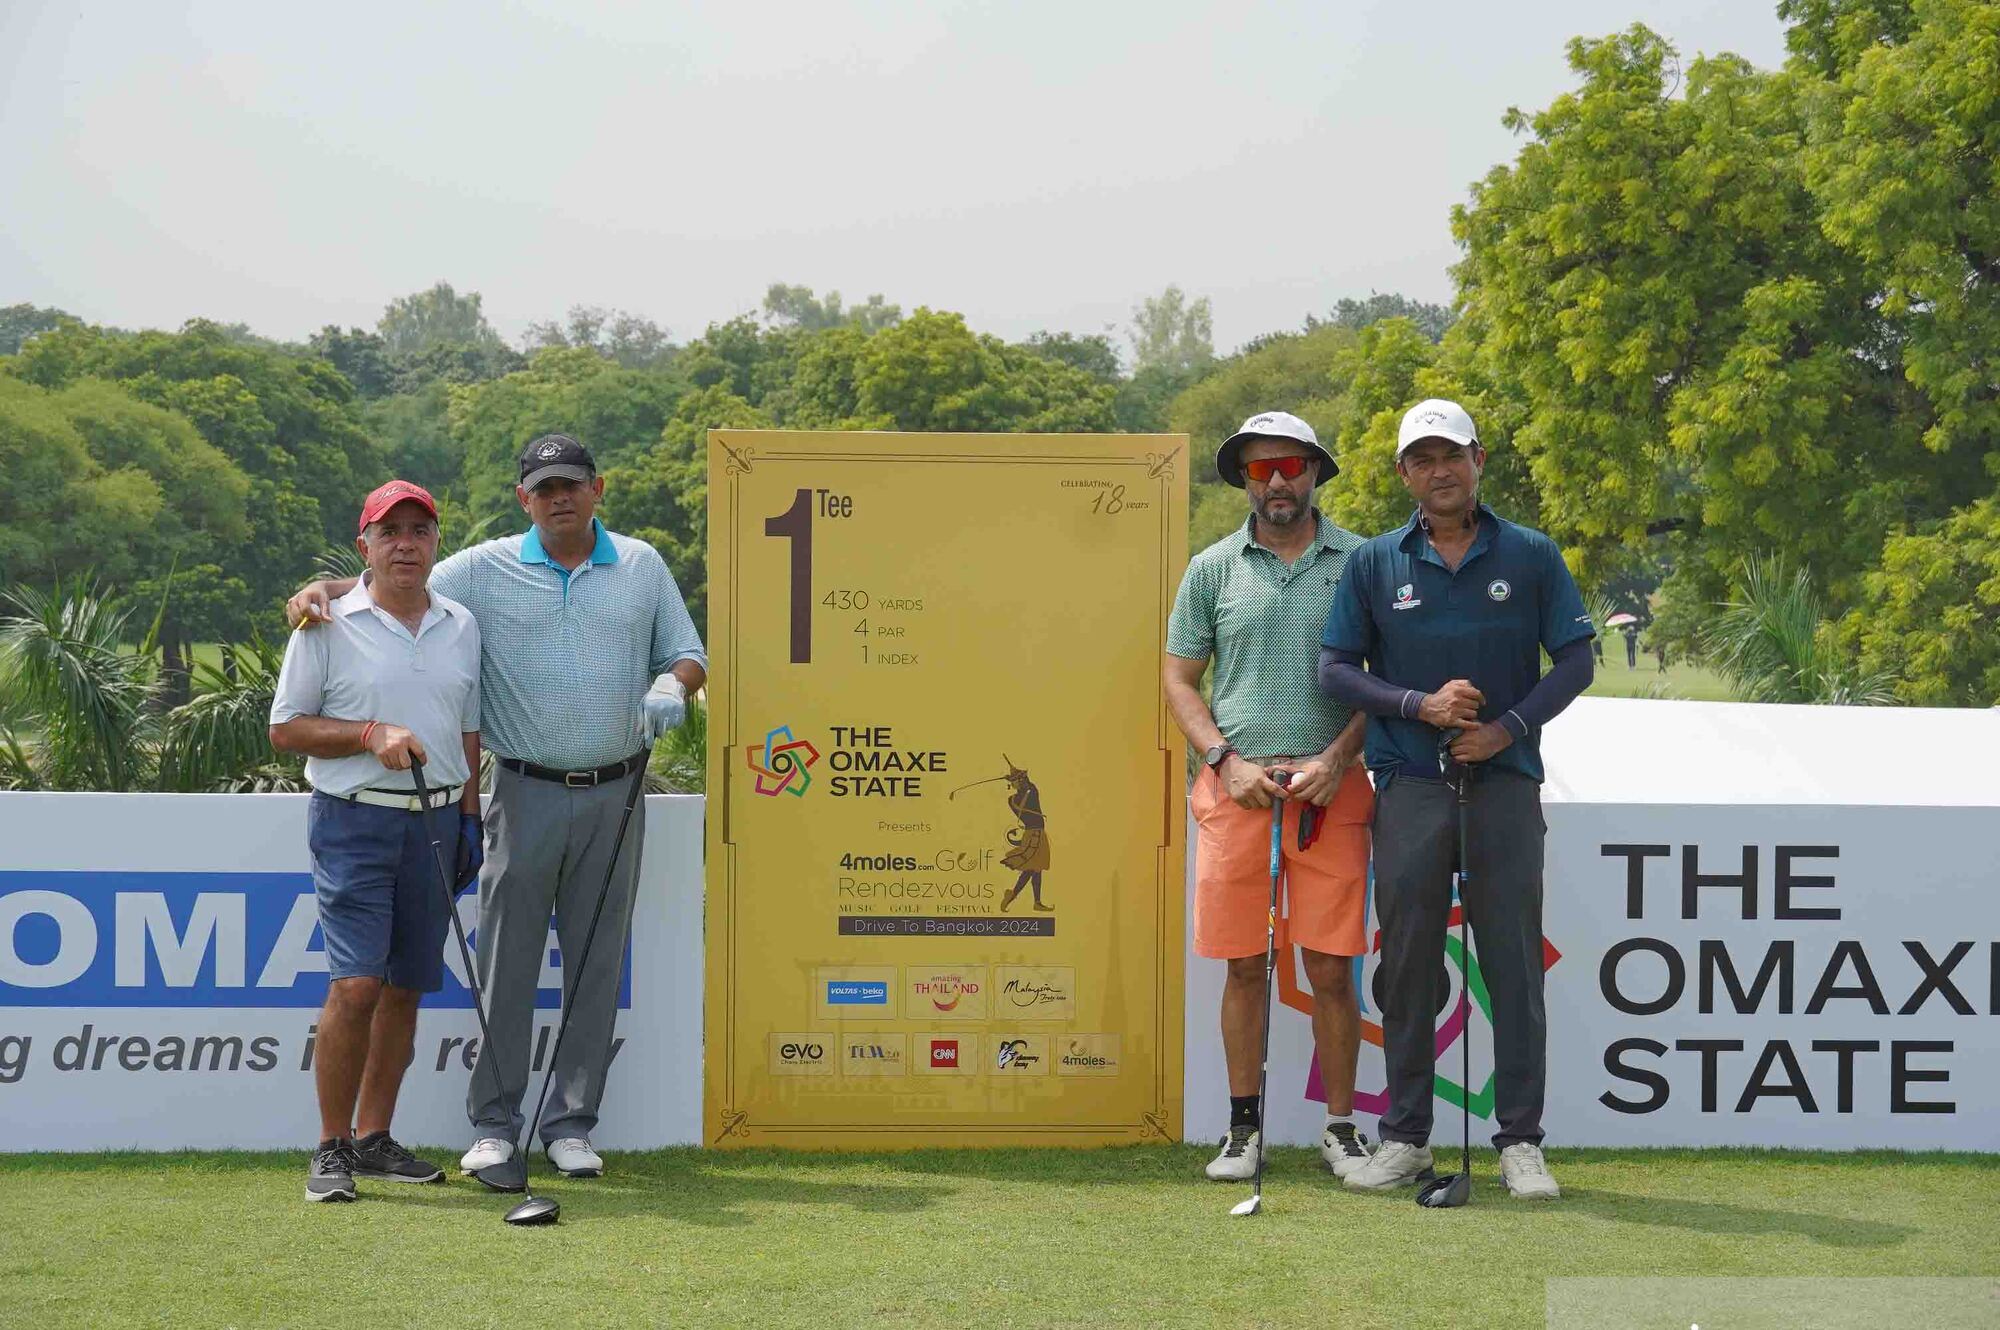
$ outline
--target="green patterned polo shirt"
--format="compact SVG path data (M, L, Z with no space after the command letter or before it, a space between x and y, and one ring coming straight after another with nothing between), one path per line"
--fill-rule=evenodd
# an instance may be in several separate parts
M1346 726L1352 711L1320 693L1316 679L1320 644L1334 595L1349 556L1364 540L1315 511L1317 540L1290 566L1253 538L1251 521L1193 557L1181 583L1169 620L1166 651L1187 660L1214 659L1211 707L1216 723L1229 743L1244 757L1307 756L1325 750Z

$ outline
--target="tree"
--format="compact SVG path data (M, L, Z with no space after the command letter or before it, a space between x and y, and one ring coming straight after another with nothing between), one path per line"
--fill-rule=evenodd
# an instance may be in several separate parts
M1882 705L1895 701L1888 675L1855 668L1833 641L1833 627L1825 618L1825 604L1807 570L1791 566L1782 556L1750 556L1740 568L1731 599L1718 606L1720 612L1704 624L1700 636L1706 662L1724 676L1741 701L1849 705Z
M1396 293L1379 293L1371 291L1366 299L1341 298L1327 321L1336 326L1358 331L1380 321L1393 318L1407 319L1433 343L1441 341L1458 316L1449 306L1418 301ZM1309 331L1319 320L1308 319Z
M25 303L0 308L0 357L16 354L26 342L39 334L61 326L65 322L81 322L64 311L53 307L36 307Z
M482 297L474 291L461 297L448 282L439 281L430 289L390 301L376 327L391 357L407 357L437 347L485 347L502 345L499 335L490 327L482 311Z
M868 339L857 368L855 427L931 431L1072 431L1106 429L1112 424L1111 390L1080 370L1008 348L996 338L973 335L960 315L919 308L909 319Z
M551 431L571 434L589 449L605 472L640 455L653 444L686 385L666 374L619 368L591 350L573 348L538 351L524 369L490 382L450 386L447 412L452 441L463 450L467 503L474 518L496 517L503 523L520 523L515 495L520 450L533 438Z
M1211 306L1206 296L1190 302L1180 287L1171 284L1160 296L1147 298L1135 309L1128 336L1133 348L1135 373L1154 367L1182 371L1200 368L1213 359Z
M1866 574L1862 603L1842 620L1841 640L1856 653L1861 668L1893 676L1896 695L1907 704L1935 706L2000 706L2000 494L1965 507L1924 532L1889 536L1880 567Z
M812 332L841 327L852 327L864 333L873 333L894 325L901 320L901 307L885 303L881 294L871 295L863 305L844 308L839 291L830 292L823 298L817 298L809 287L774 283L767 288L762 308L766 318L776 326Z
M118 791L144 788L150 776L147 730L155 690L150 652L128 652L130 610L104 597L93 582L80 578L47 592L18 585L0 604L0 689L18 704L20 728L6 733L0 781L12 788L77 789Z
M1082 335L1042 331L1031 335L1024 343L1017 344L1020 350L1081 370L1103 384L1117 384L1121 377L1118 355L1107 334Z
M0 474L7 479L0 486L0 584L36 577L62 577L89 557L73 523L77 511L91 497L85 487L98 471L81 437L47 393L28 384L0 377Z
M670 361L674 352L667 330L640 316L620 310L610 310L599 306L573 305L562 322L542 321L529 324L523 347L528 353L551 348L587 348L623 367L633 369L662 367Z
M329 323L312 335L309 344L313 352L340 372L365 400L384 396L393 391L396 369L381 335L356 328L342 329Z

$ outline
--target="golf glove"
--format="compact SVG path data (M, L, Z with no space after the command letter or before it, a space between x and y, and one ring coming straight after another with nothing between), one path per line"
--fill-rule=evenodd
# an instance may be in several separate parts
M461 812L457 854L456 891L462 893L475 885L484 860L483 849L483 819L479 814Z
M670 673L658 676L643 701L644 725L648 743L655 743L666 733L681 726L686 716L685 685L675 676Z

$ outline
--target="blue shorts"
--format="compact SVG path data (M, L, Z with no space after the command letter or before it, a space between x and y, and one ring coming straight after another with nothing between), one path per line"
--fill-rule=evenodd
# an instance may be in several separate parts
M443 953L449 922L431 848L433 835L443 848L447 874L455 867L460 814L456 804L422 813L348 801L315 792L308 808L308 840L319 915L330 978L374 977L396 986L427 993L442 987Z

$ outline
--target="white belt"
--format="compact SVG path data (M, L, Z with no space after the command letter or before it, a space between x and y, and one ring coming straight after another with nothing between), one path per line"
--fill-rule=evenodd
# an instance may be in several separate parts
M345 795L330 796L344 801L400 809L411 812L421 812L426 806L425 801L414 793L402 793L369 789L364 789ZM461 784L445 789L432 789L428 791L428 807L435 809L450 805L460 798L465 787Z

